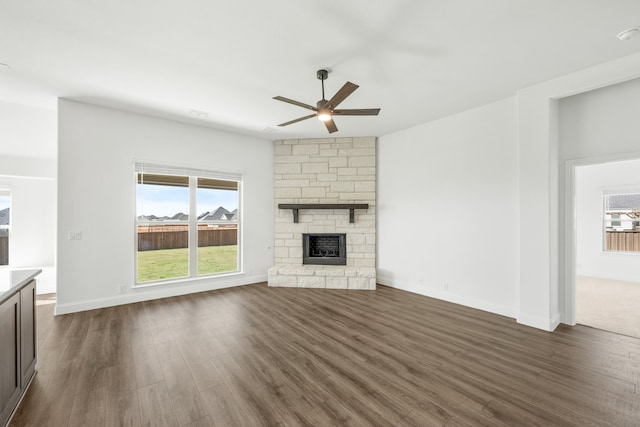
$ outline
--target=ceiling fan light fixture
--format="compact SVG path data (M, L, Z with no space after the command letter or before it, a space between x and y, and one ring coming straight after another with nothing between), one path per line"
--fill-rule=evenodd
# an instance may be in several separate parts
M321 121L325 122L329 120L331 120L332 116L330 111L326 109L322 109L318 111L317 118Z

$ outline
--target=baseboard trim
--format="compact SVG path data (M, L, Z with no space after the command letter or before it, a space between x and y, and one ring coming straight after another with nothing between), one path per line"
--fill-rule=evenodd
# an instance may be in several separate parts
M265 282L267 281L267 274L256 276L235 278L223 281L208 281L191 284L185 284L178 287L163 288L145 287L133 289L130 293L100 299L88 300L78 302L62 304L57 303L54 312L55 315L60 315L127 304L195 293Z
M476 309L515 319L515 312L514 308L475 299L449 292L444 292L417 286L407 285L394 283L393 279L378 275L376 280L379 284L421 295L434 298L453 303Z
M640 282L640 278L636 275L614 274L605 273L599 272L585 271L581 270L577 272L577 276L593 277L596 278L612 280L627 282Z
M534 328L543 330L548 332L552 332L559 326L560 322L560 316L561 315L557 314L550 318L546 318L520 313L517 317L517 323Z

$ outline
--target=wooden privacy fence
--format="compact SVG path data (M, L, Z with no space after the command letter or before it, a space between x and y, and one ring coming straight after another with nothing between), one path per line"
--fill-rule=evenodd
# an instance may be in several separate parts
M165 230L160 230L160 227L138 227L138 251L144 251L165 249L188 248L188 232L185 226L175 226L173 231L167 227L161 227ZM237 245L237 228L210 228L205 226L198 229L198 247L213 246Z
M640 231L618 232L606 231L606 250L614 251L635 252L640 252Z
M237 228L224 228L220 229L208 229L206 230L198 229L198 247L211 246L218 246L237 245Z

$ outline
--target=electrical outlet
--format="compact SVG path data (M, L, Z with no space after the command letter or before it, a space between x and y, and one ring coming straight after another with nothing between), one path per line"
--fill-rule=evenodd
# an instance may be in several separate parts
M68 232L68 240L82 240L82 232L80 231L72 231Z
M420 286L423 286L424 285L424 281L423 279L419 279L419 281L418 281Z
M449 290L449 285L447 281L445 284L444 282L444 290L447 291Z
M119 287L119 293L121 294L125 294L126 292L126 287L127 286L123 285Z

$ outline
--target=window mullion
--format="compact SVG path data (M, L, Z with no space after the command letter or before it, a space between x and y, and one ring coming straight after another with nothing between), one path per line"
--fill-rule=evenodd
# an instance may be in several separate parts
M197 256L198 244L197 197L197 177L191 176L189 179L189 188L190 192L189 201L189 277L197 277Z

